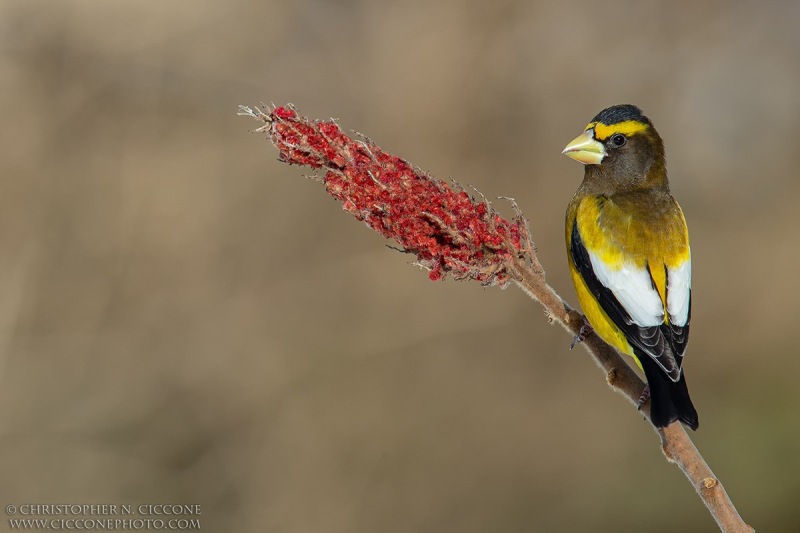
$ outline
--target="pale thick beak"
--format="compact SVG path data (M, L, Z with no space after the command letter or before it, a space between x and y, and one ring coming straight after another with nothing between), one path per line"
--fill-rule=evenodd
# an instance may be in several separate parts
M594 139L594 129L589 129L568 144L561 153L575 160L587 165L592 164L600 164L605 156L605 149L602 143Z

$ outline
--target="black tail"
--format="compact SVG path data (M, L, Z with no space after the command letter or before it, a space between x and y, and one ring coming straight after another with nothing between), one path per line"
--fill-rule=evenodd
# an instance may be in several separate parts
M659 428L665 427L674 421L679 420L695 431L699 426L698 415L691 401L683 372L678 382L673 382L649 356L639 356L649 386L651 407L650 417L653 425Z

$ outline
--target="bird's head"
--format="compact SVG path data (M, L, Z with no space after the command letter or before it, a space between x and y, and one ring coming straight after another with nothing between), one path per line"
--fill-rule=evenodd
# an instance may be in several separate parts
M586 172L587 178L591 175L603 179L611 179L618 185L666 182L665 160L663 142L651 122L638 107L628 104L611 106L598 113L586 127L583 133L567 145L561 153L588 166Z

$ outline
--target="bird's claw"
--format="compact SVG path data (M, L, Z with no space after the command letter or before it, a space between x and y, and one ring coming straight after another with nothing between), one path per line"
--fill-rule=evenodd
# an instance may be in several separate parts
M649 384L645 384L645 386L637 403L637 410L641 410L644 405L650 397L650 391Z
M579 331L577 335L576 334L570 345L570 350L574 349L574 346L583 341L590 335L594 332L593 328L588 322L585 316L583 317L584 322Z

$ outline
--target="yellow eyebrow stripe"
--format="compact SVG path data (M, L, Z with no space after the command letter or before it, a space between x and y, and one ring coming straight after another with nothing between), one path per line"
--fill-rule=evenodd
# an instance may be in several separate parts
M595 134L595 139L601 141L605 140L614 134L620 133L624 135L629 136L645 131L650 127L646 124L635 120L629 120L612 125L608 125L598 122L593 122L587 125L586 130L594 128Z

